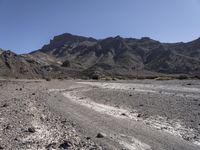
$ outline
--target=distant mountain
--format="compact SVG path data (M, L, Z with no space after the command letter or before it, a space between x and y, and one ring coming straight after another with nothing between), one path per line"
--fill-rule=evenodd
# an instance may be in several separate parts
M20 69L24 65L27 71L26 75L29 76L29 75L39 77L43 76L60 77L64 77L68 76L75 77L85 77L98 74L102 75L117 76L148 76L168 74L179 74L200 75L200 38L191 42L185 43L162 43L153 39L146 37L140 39L116 37L111 37L98 40L93 38L74 35L67 33L53 37L49 44L45 45L40 49L24 55L18 55L11 53L9 56L8 52L3 52L0 56L0 69L5 68L12 70L10 66L16 66L14 72L21 74ZM5 61L5 57L10 60ZM9 66L6 62L9 62Z
M200 73L200 39L191 42L185 43L173 43L175 44L162 43L146 37L139 39L116 37L112 37L100 40L95 40L97 39L72 35L67 33L55 37L50 43L39 50L32 53L34 55L41 53L47 54L51 60L53 59L56 64L68 62L66 67L70 68L74 68L82 70L99 70L103 72L114 74L122 74L133 75L147 73L181 74L196 74Z

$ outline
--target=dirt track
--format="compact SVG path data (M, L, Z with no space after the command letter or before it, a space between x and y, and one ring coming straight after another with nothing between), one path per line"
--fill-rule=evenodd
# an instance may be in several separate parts
M37 147L43 148L52 147L62 148L61 145L67 141L70 149L119 149L142 150L150 149L155 150L170 150L174 149L179 150L199 150L200 128L200 81L155 81L147 80L143 81L105 82L67 81L55 81L48 82L43 81L35 82L30 82L26 81L20 82L6 82L2 83L1 95L1 104L9 103L6 107L10 111L14 109L21 109L19 118L13 118L14 114L8 113L1 111L1 119L8 115L15 124L16 120L21 121L22 127L17 124L13 126L7 131L9 133L1 132L2 141L0 146L13 148L16 144L19 148L25 148L29 147L33 149ZM6 99L20 98L22 103L26 103L27 107L18 106L18 101L13 107ZM15 134L19 141L9 139L16 128L24 128L25 132L19 131ZM41 132L46 133L42 129L50 130L45 140L36 138ZM37 132L33 133L26 132L26 131L29 126L35 126ZM5 129L5 124L13 124L8 121L7 123L1 121L1 127ZM97 138L99 132L105 137L101 138ZM21 139L26 139L25 145L21 144ZM48 120L38 119L42 117L48 116ZM30 113L31 117L25 116ZM20 117L24 118L22 121Z
M1 80L0 83L0 149L11 150L27 150L25 149L34 150L38 149L42 150L45 149L49 150L54 149L71 149L75 150L82 149L102 149L90 139L89 139L77 132L74 126L74 123L70 121L63 117L56 114L48 108L47 101L49 97L47 85L45 81L35 81L19 80L15 81Z

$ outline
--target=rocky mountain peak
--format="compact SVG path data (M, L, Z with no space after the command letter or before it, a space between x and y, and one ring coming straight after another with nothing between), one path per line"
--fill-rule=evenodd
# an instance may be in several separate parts
M2 51L1 55L2 53L2 56L6 56L10 57L17 56L17 54L9 50L4 50L6 51Z
M85 41L94 42L98 41L97 40L93 38L89 37L86 37L73 35L69 33L66 33L56 36L51 40L50 39L50 43L48 45L44 45L42 48L43 53L44 52L47 52L52 49L64 47L62 46L66 45L77 44Z

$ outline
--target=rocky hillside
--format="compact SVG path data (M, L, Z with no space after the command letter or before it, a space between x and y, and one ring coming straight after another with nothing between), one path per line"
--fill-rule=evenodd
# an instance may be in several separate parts
M158 41L153 40L147 37L139 39L127 38L123 38L119 36L100 40L98 40L91 38L76 36L67 33L62 35L57 36L46 45L39 50L30 54L35 55L42 53L47 54L50 59L55 61L50 63L62 64L62 66L69 68L74 68L82 70L97 70L114 74L125 74L132 75L148 73L181 74L196 74L200 73L200 39L187 43L176 43L172 44L162 43Z
M195 40L187 43L162 43L146 37L140 39L128 38L123 38L119 36L99 40L92 38L74 35L67 33L53 37L49 44L45 45L40 49L24 55L17 55L9 51L0 50L0 69L1 67L0 75L5 76L39 77L49 76L52 77L83 77L99 75L124 76L148 76L164 74L179 74L200 75L200 39Z
M22 78L35 78L40 76L41 74L42 76L42 70L41 72L40 66L38 63L33 60L28 58L28 57L21 56L14 53L10 51L2 51L2 52L0 55L0 75L4 77Z

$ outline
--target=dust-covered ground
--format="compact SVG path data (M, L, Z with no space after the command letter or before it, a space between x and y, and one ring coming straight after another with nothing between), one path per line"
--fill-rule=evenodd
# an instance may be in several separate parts
M1 80L0 83L0 149L91 149L111 149L144 150L200 150L200 81L196 80L179 80L165 81L141 80L104 82L84 81L79 80L71 81L62 81L54 80L49 82L40 80L40 81L17 80L13 81Z
M52 111L51 112L46 103L49 96L45 81L15 81L1 80L0 83L0 149L11 150L16 150L31 149L29 150L46 149L48 150L53 149L92 149L101 149L98 145L94 143L91 139L84 136L77 132L75 128L75 124L67 119L57 115Z
M149 81L126 83L109 83L101 82L103 83L93 82L84 82L82 83L90 85L94 88L92 90L88 90L82 94L90 98L95 102L122 108L137 113L137 118L144 120L150 124L154 124L154 126L166 131L172 132L181 136L184 140L192 141L197 144L200 144L200 81L180 81L176 80L172 81L154 81L149 80ZM175 130L170 129L172 126Z

